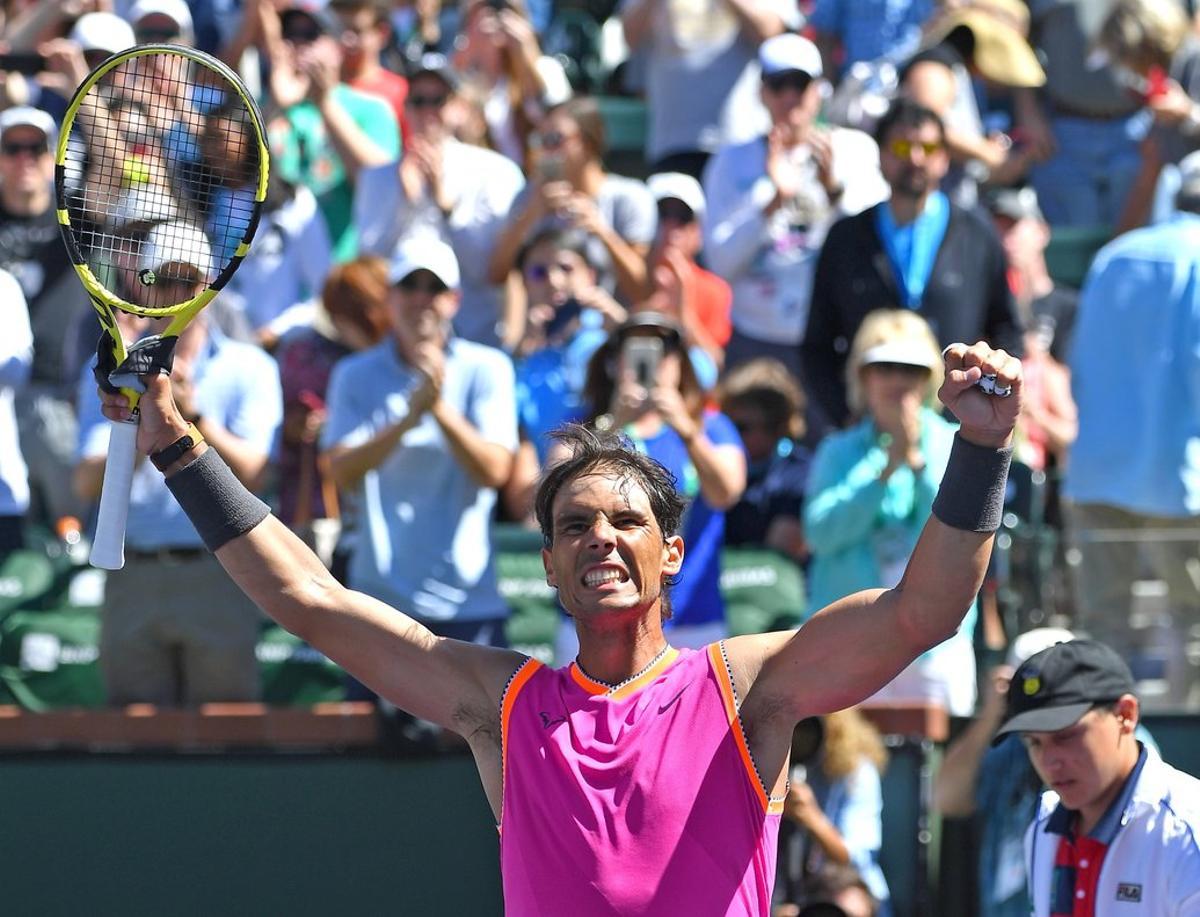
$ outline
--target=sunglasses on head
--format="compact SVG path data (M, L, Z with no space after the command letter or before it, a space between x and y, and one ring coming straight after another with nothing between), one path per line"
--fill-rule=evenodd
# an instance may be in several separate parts
M777 93L789 89L799 92L804 92L812 82L812 77L803 71L795 70L789 70L763 76L763 82L770 91Z
M664 200L658 204L658 219L663 222L672 222L686 225L695 221L695 214L690 207L680 201L670 200Z
M437 295L446 292L449 288L435 277L421 277L414 273L403 278L396 284L404 292Z
M902 138L895 138L888 145L889 152L902 159L909 158L914 149L920 149L925 156L929 156L941 150L943 146L940 141L913 141Z
M438 94L436 95L409 95L406 101L406 104L416 110L430 109L437 110L443 108L446 104L449 98L447 94Z

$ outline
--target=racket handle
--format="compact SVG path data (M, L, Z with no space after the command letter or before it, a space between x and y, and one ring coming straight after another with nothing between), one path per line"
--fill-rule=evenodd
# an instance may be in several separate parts
M97 525L89 562L95 567L108 570L120 570L124 564L124 543L130 500L131 489L136 460L136 441L138 426L136 412L134 417L125 421L113 421L99 507Z

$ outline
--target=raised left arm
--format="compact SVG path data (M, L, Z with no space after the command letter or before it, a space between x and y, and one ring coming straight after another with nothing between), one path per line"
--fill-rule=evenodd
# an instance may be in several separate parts
M994 530L998 526L1013 427L1020 411L1021 373L1019 360L981 343L969 348L957 343L946 350L946 380L938 395L962 422L937 501L899 584L891 590L867 590L841 599L814 615L799 631L742 637L729 642L730 659L745 696L743 718L778 722L767 731L789 736L794 722L806 716L837 710L860 702L882 687L920 654L952 635L975 598L989 562ZM984 375L996 375L998 384L1012 385L1012 396L1003 398L985 394L975 383Z

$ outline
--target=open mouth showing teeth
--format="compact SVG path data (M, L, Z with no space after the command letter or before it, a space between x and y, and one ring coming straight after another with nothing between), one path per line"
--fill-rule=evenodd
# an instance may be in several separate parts
M611 582L618 582L623 581L626 577L621 571L614 569L603 569L588 572L584 577L583 580L585 586L592 587Z

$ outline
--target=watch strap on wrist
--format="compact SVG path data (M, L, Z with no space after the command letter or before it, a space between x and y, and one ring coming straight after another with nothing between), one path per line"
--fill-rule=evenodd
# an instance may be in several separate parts
M194 423L189 423L185 434L163 449L149 455L150 460L158 470L164 471L177 461L188 452L204 441L204 437Z

